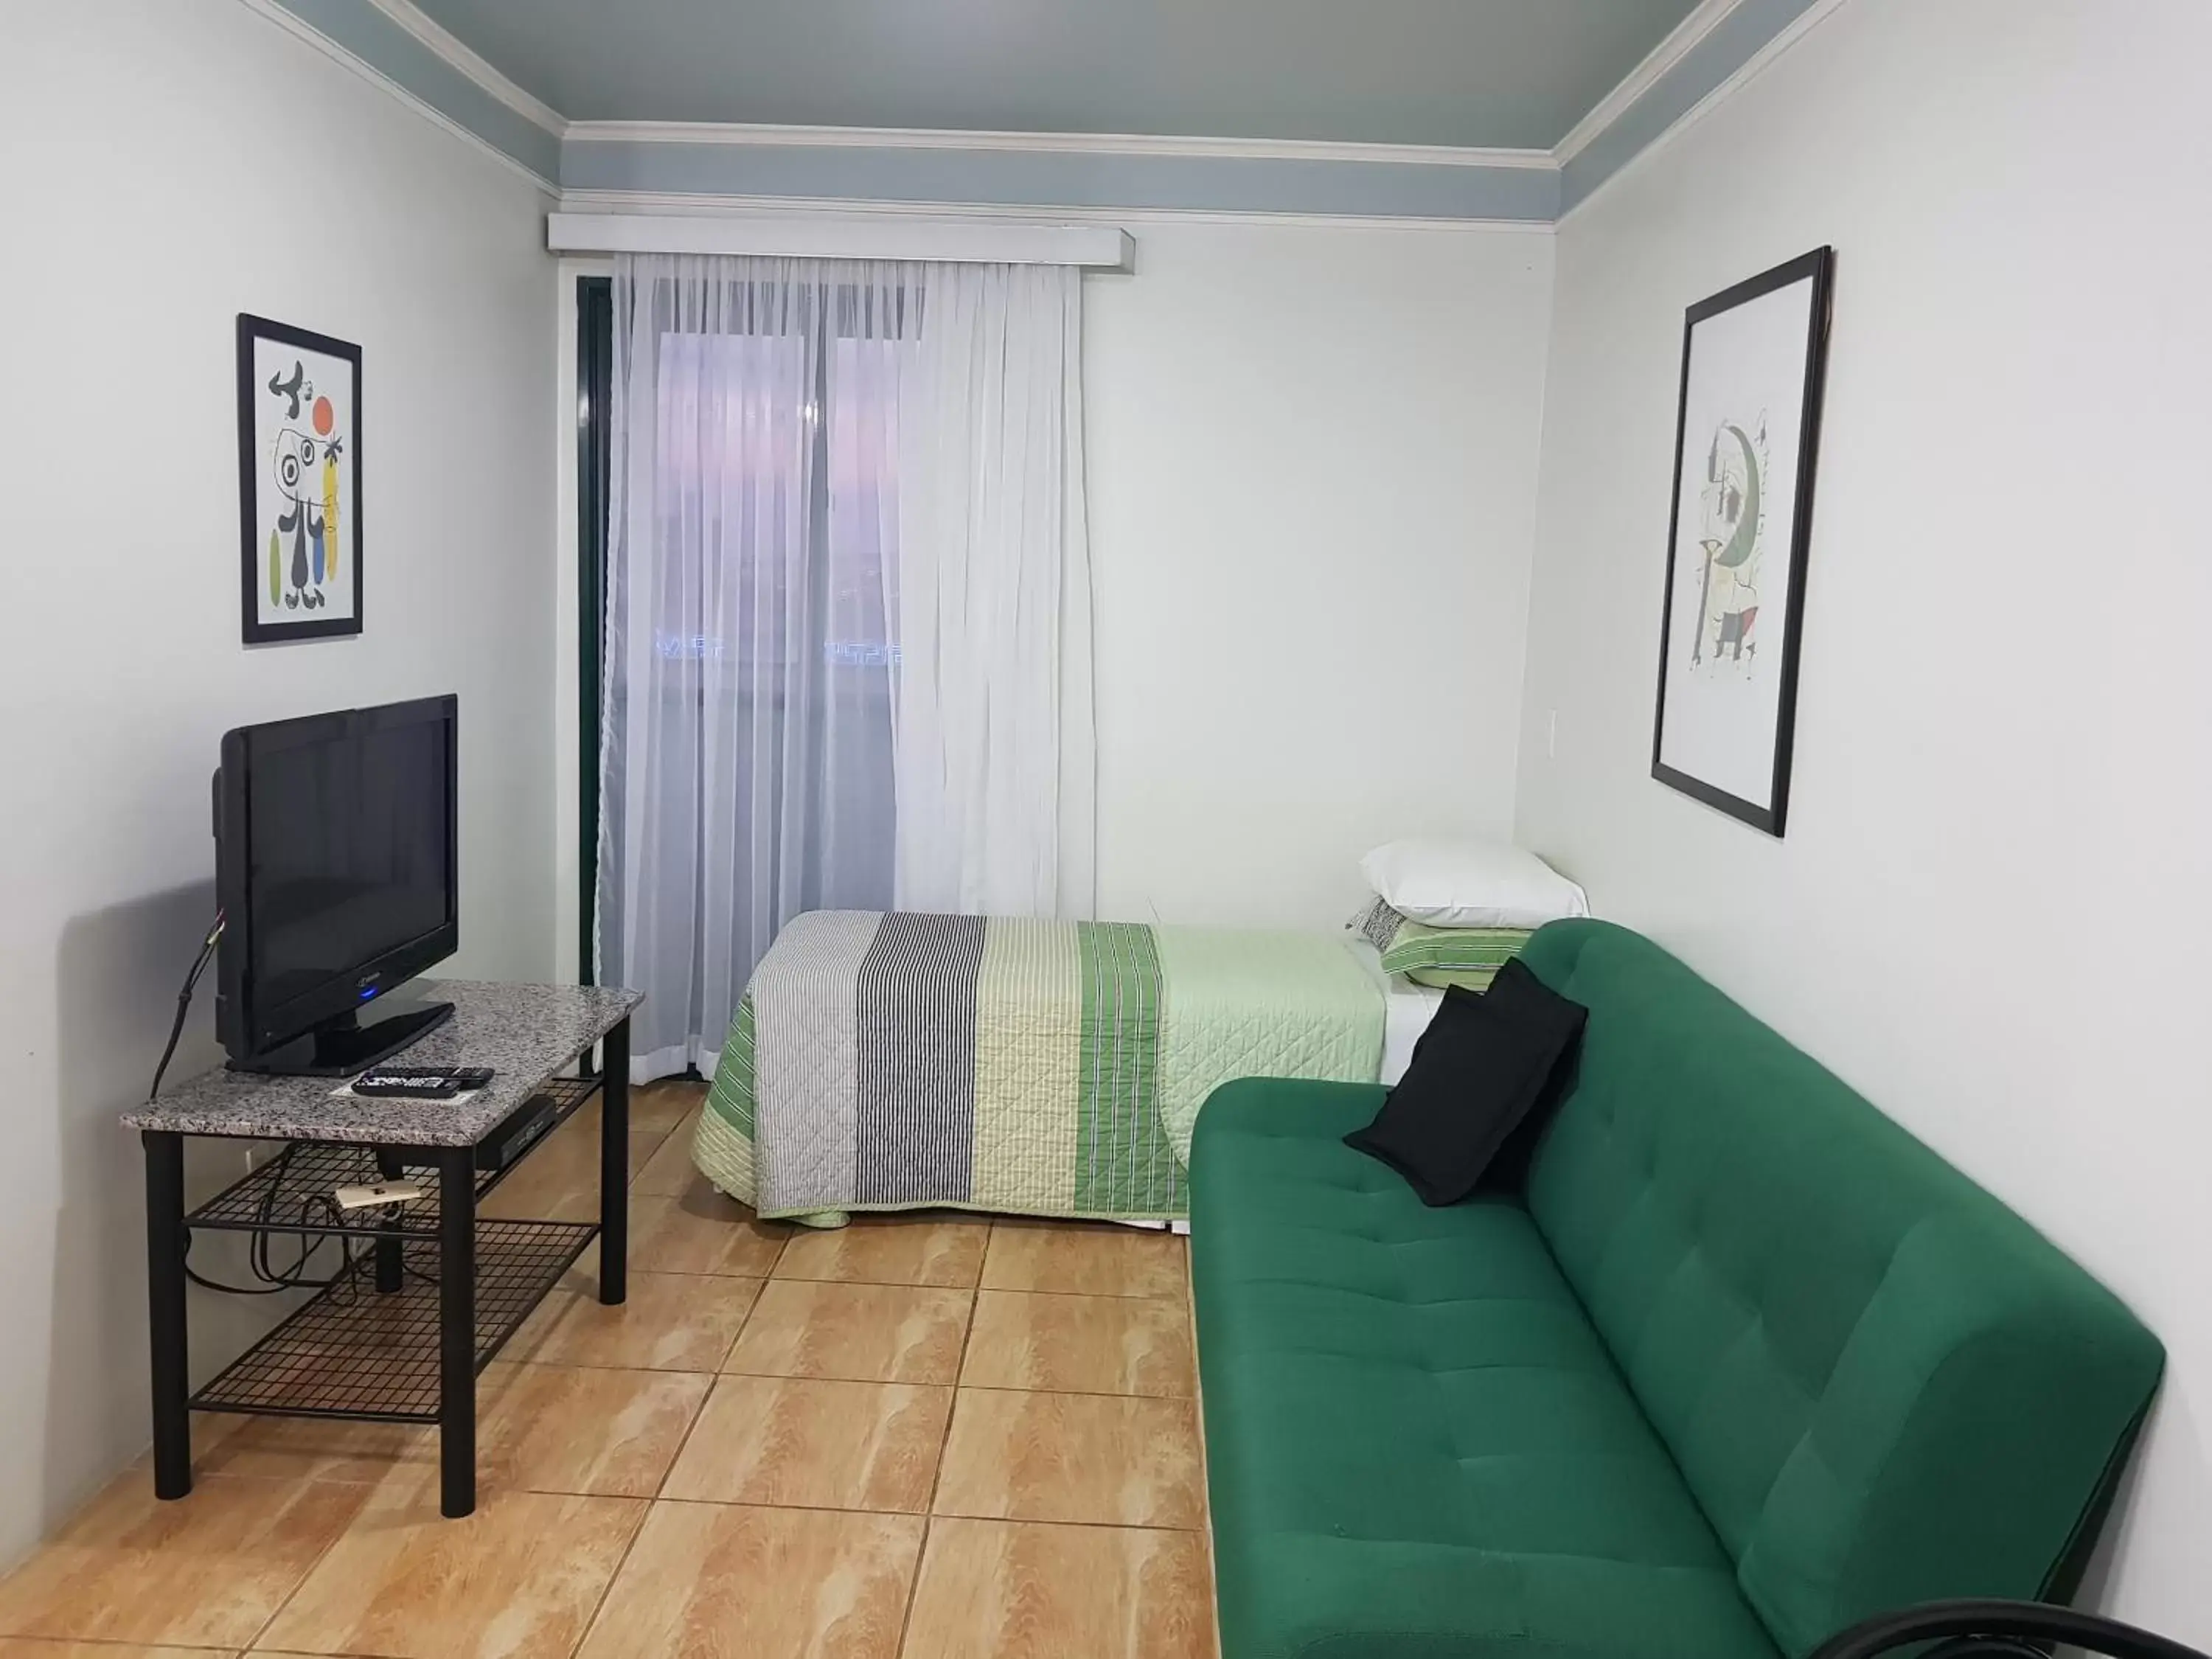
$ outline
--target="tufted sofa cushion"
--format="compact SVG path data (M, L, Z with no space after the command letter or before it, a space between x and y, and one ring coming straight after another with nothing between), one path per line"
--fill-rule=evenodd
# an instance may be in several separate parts
M1367 1085L1267 1080L1225 1085L1200 1113L1193 1162L1197 1308L1223 1650L1229 1659L1539 1659L1609 1653L1656 1659L1772 1659L1773 1649L1738 1594L1729 1560L1522 1208L1510 1200L1427 1209L1389 1170L1341 1145L1341 1135L1371 1119L1384 1091Z
M1800 1652L1860 1616L1936 1595L2037 1595L2059 1589L2073 1543L2156 1387L2161 1348L2123 1306L2040 1235L1820 1066L1646 939L1603 922L1571 921L1540 931L1523 958L1545 982L1590 1008L1574 1088L1540 1146L1527 1176L1528 1212L1737 1568L1742 1590L1784 1651Z
M2039 1235L1818 1066L1647 940L1603 923L1569 921L1540 930L1522 959L1590 1012L1574 1083L1528 1164L1525 1189L1436 1210L1339 1138L1373 1116L1381 1089L1252 1079L1217 1090L1199 1116L1193 1151L1193 1261L1223 1659L1765 1659L1802 1653L1863 1614L1940 1595L2065 1596L2157 1381L2162 1352L2127 1310Z

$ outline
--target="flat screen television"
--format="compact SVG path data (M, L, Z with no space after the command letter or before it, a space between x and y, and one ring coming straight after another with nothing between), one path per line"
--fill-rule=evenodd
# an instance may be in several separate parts
M398 1051L450 1017L451 1004L428 1003L363 1017L370 1006L458 949L458 701L447 696L242 727L226 733L214 790L219 902L226 917L217 963L217 1030L234 1069L309 1075L350 1076Z

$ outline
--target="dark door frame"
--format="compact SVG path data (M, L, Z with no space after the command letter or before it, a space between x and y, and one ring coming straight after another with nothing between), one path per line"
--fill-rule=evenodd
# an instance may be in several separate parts
M576 361L579 401L577 468L578 696L578 982L587 985L595 982L596 896L600 829L599 778L606 591L612 340L611 277L587 276L578 277Z

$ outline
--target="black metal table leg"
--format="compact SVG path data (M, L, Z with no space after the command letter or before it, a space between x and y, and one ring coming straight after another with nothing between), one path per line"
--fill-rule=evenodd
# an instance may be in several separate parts
M190 1425L185 1261L188 1234L185 1224L182 1138L179 1133L147 1131L142 1134L146 1161L150 1358L155 1483L156 1497L170 1500L187 1496L192 1486Z
M620 1305L626 1300L628 1200L629 1024L626 1018L607 1032L603 1041L601 1083L602 1088L601 1207L599 1264L599 1298L604 1305Z
M440 1330L441 1513L449 1518L467 1516L475 1508L476 1436L474 1149L466 1146L440 1149Z

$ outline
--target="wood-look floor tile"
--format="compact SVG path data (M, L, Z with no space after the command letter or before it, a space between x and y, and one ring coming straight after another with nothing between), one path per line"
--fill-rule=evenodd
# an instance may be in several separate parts
M368 1504L276 1618L257 1648L301 1653L389 1656L391 1659L566 1659L580 1639L648 1506L639 1499L480 1490L476 1513L456 1520L441 1516L436 1480L398 1477L374 1490Z
M599 1284L598 1270L599 1243L596 1238L586 1246L557 1283L557 1288L596 1296Z
M285 1480L309 1480L374 1486L384 1483L398 1468L434 1468L439 1460L439 1434L434 1426L231 1413L195 1413L192 1420L195 1473ZM477 1407L480 1426L495 1420L505 1389L526 1368L505 1363L493 1364L477 1379ZM150 1451L133 1467L151 1471Z
M595 1168L601 1139L601 1103L596 1097L570 1116L541 1146L526 1156L532 1158L557 1146L564 1148L571 1158L590 1158ZM630 1168L633 1175L672 1130L658 1122L640 1123L634 1116L629 1125Z
M933 1508L938 1515L1192 1528L1203 1525L1205 1509L1195 1410L1189 1401L1067 1394L1010 1392L963 1388L959 1390Z
M933 1520L903 1650L903 1659L1208 1659L1214 1650L1211 1589L1203 1534L1186 1532L942 1518Z
M702 1103L709 1087L706 1083L670 1079L630 1087L629 1103L629 1121L631 1130L667 1135L684 1121Z
M231 1653L210 1649L87 1643L43 1638L0 1637L0 1659L236 1659Z
M826 1231L802 1230L787 1243L775 1269L775 1277L807 1280L910 1285L969 1288L976 1285L990 1230L988 1223L947 1220L930 1216L859 1216L843 1228Z
M201 1478L185 1499L162 1502L144 1472L133 1470L119 1477L0 1585L0 1634L234 1649L246 1645L361 1510L374 1489L361 1486L217 1477Z
M994 1224L981 1281L987 1289L1084 1294L1182 1298L1185 1281L1183 1239L1171 1233L1097 1224L1000 1222Z
M635 1171L630 1186L634 1195L680 1197L698 1173L690 1156L699 1114L696 1110L684 1118L661 1141L644 1166Z
M653 1084L631 1085L627 1127L631 1133L662 1139L693 1115L704 1097L705 1086L666 1080ZM563 1123L557 1133L597 1144L604 1102L596 1094Z
M713 1371L720 1366L736 1339L763 1281L730 1277L631 1273L624 1304L610 1307L597 1302L596 1294L557 1287L547 1296L502 1352L502 1357L518 1362L613 1367L617 1369Z
M1194 1378L1186 1308L1176 1301L1125 1297L1027 1293L986 1290L980 1292L960 1380L962 1386L1180 1397L1194 1394Z
M664 1498L799 1507L915 1512L927 1510L953 1391L948 1388L724 1375L720 1378L663 1489Z
M764 1278L772 1271L794 1229L790 1224L760 1221L750 1208L717 1194L703 1176L695 1175L688 1188L678 1197L633 1194L630 1203L629 1264L634 1270Z
M479 1202L479 1213L487 1218L594 1221L599 1215L599 1133L596 1105L578 1113L526 1155L518 1168ZM632 1131L629 1136L629 1169L634 1179L645 1167L665 1138L658 1133Z
M234 1475L287 1480L310 1480L375 1485L404 1463L426 1467L437 1461L436 1431L428 1426L226 1413L193 1413L192 1428L195 1475ZM133 1468L150 1472L151 1458L148 1453Z
M663 1502L655 1504L579 1655L579 1659L665 1659L669 1656L742 1656L742 1659L894 1659L924 1529L920 1516Z
M711 1386L711 1378L699 1372L623 1370L497 1363L488 1369L483 1381L494 1398L479 1425L479 1486L548 1492L650 1497L657 1492Z
M928 1287L779 1279L767 1284L723 1370L759 1376L799 1376L878 1382L951 1384L958 1373L972 1291Z

